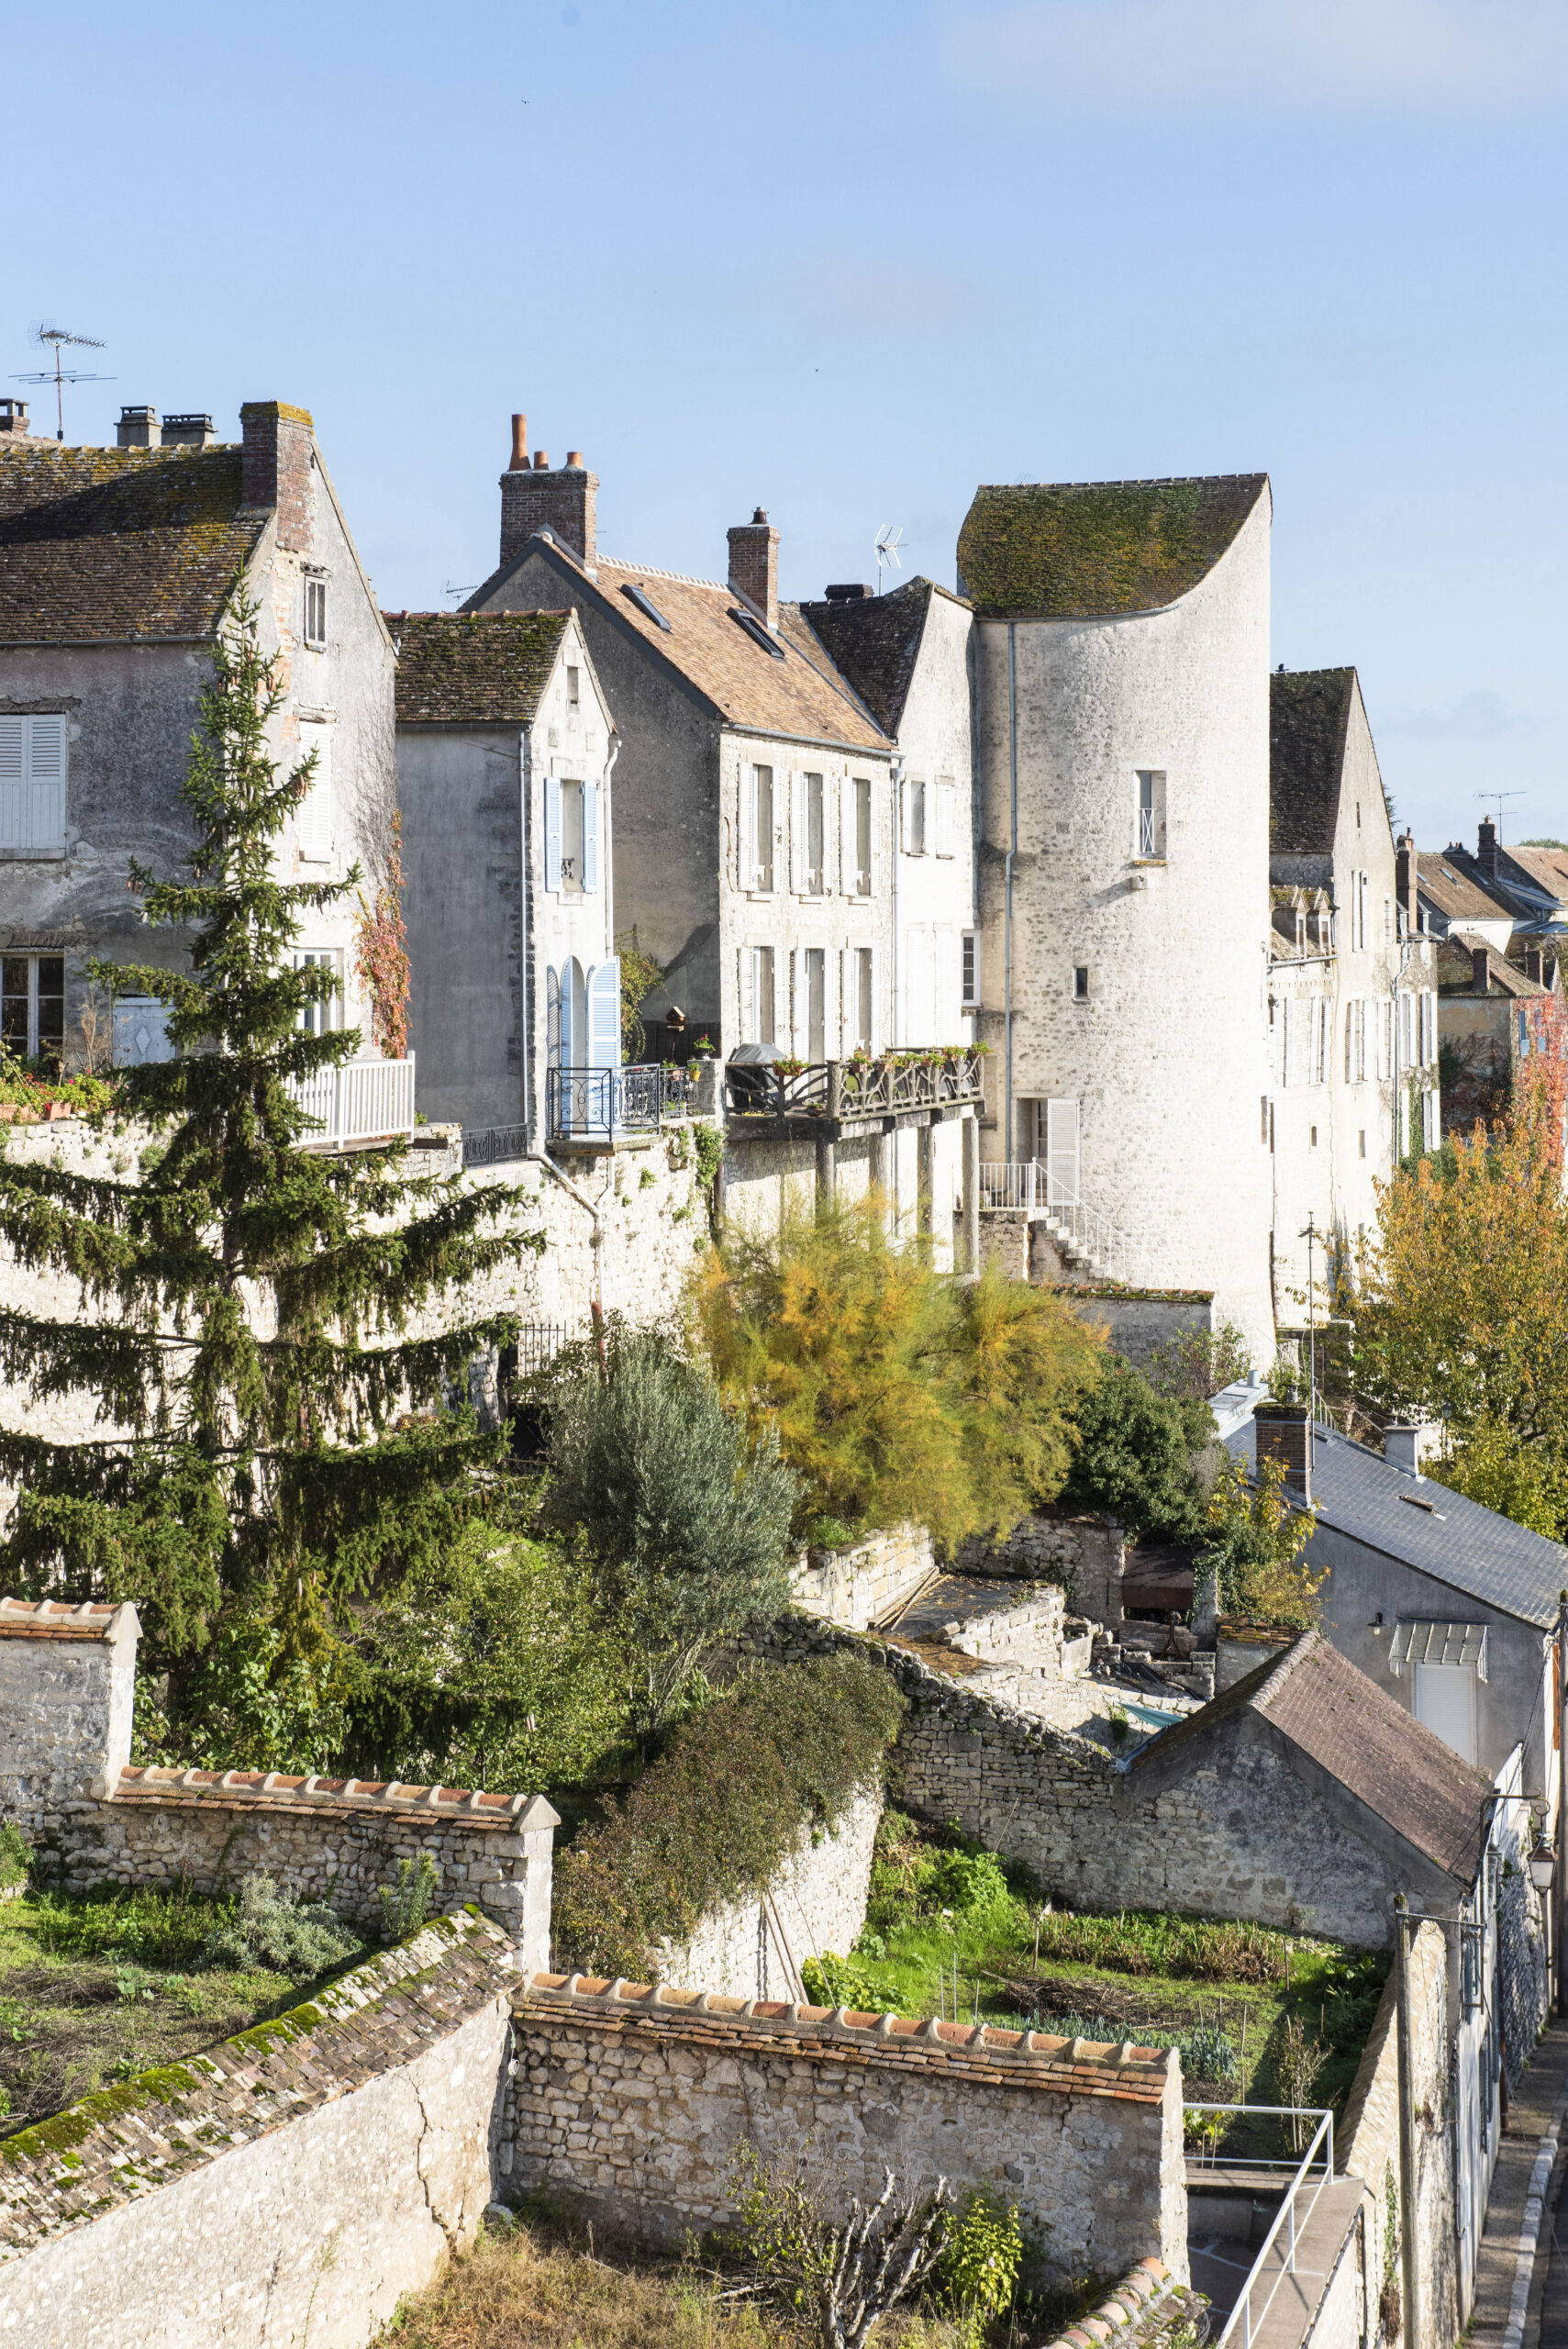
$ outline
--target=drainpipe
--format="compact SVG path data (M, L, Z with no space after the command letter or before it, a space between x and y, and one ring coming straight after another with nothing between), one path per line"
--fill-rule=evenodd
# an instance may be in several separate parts
M1417 2191L1411 1996L1409 1973L1408 1906L1403 1892L1395 1895L1399 2132L1401 2179L1400 2190L1405 2349L1420 2349L1421 2338L1418 2302L1419 2277L1417 2235Z
M1018 742L1016 678L1016 623L1007 622L1007 681L1009 746L1010 808L1009 843L1005 864L1005 1140L1006 1163L1012 1163L1015 1153L1013 1081L1013 996L1012 975L1013 874L1018 844Z
M904 754L895 754L891 763L893 810L892 864L892 982L893 996L892 1042L895 1049L904 1040L900 1034L899 881L901 845L901 790L906 762Z

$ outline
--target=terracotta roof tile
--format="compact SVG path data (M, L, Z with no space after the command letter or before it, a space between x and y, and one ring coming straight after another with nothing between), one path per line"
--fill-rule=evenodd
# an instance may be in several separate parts
M250 556L268 518L241 505L241 452L239 447L109 450L35 442L0 449L0 642L201 638L214 633L235 573Z
M1510 908L1488 894L1473 874L1462 871L1449 854L1420 852L1418 858L1419 892L1451 921L1511 919Z

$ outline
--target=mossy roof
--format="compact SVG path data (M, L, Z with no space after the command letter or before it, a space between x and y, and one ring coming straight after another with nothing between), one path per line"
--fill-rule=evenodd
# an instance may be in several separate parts
M816 635L834 665L854 688L885 734L896 737L916 669L933 584L920 576L887 595L841 601L813 601L800 605L801 618Z
M1276 671L1270 678L1270 850L1273 856L1326 856L1333 854L1351 704L1358 682L1353 666L1310 672Z
M0 448L0 642L193 639L215 633L235 572L250 558L268 518L266 512L242 506L241 451L238 446L129 450L75 447L35 440Z
M398 723L531 723L553 670L572 615L566 610L516 613L386 612L383 618L398 648L395 704Z
M985 617L1092 618L1157 609L1187 594L1212 570L1267 490L1267 475L1262 473L1150 481L980 486L962 526L958 544L959 588Z

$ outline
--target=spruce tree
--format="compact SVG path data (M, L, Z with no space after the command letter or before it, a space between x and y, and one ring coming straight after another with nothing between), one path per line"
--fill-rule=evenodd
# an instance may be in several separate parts
M179 1678L223 1620L261 1614L293 1660L323 1647L326 1626L355 1593L428 1567L455 1532L500 1445L449 1400L478 1348L510 1341L513 1318L453 1319L436 1334L413 1335L416 1318L460 1305L464 1286L544 1243L508 1223L511 1192L409 1171L404 1142L335 1154L306 1148L316 1126L299 1103L298 1085L355 1055L358 1031L311 1032L307 1014L336 992L330 970L294 964L303 918L338 905L360 879L289 884L279 877L278 839L309 786L313 757L282 774L269 751L269 727L282 702L277 666L257 648L254 607L237 580L216 649L183 792L196 840L181 878L161 878L134 862L128 878L147 921L187 933L188 970L93 964L95 983L163 1004L175 1057L123 1073L114 1114L153 1139L135 1181L0 1159L0 1236L16 1264L78 1284L75 1314L0 1310L0 1373L41 1405L87 1398L97 1420L90 1439L55 1442L28 1423L0 1426L0 1469L17 1491L0 1556L0 1587L65 1598L135 1598L159 1666Z

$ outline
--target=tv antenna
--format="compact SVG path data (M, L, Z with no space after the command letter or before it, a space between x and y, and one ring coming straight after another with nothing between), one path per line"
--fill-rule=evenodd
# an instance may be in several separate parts
M884 570L890 565L895 571L901 568L899 549L905 535L901 527L884 526L877 535L874 543L878 574L878 591L880 595Z
M106 381L116 379L62 366L62 351L65 347L106 348L102 340L78 335L45 322L33 328L30 339L52 352L53 369L16 374L11 379L32 384L53 384L57 395L57 440L63 441L62 386L66 383Z
M444 595L449 600L463 597L474 592L479 583L473 583L463 585L447 582L443 590Z
M1496 829L1500 839L1502 829L1502 803L1506 800L1529 795L1521 788L1509 790L1487 789L1478 793L1477 796L1485 803L1496 802L1497 806Z

